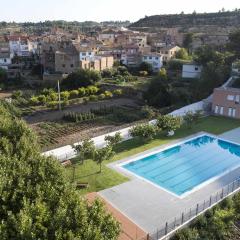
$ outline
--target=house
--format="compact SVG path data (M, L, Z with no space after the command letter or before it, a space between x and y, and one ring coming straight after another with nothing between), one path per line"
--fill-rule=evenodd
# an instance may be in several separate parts
M6 37L2 36L0 36L0 67L6 69L6 70L8 69L8 65L10 65L12 63L10 53L9 43Z
M199 78L200 78L200 77L202 70L202 66L199 65L194 63L186 63L188 64L183 64L182 69L182 78L192 79Z
M28 37L19 35L21 36L10 36L8 37L10 49L11 56L14 57L12 56L16 55L20 57L26 57L30 56L30 54L28 42Z
M142 61L142 55L139 53L128 53L130 54L124 53L126 54L122 54L121 59L121 63L129 67L137 67Z
M240 119L240 88L226 87L222 87L214 89L212 107L212 112L216 115L220 115Z
M173 58L174 58L176 54L181 48L177 46L168 46L161 48L159 51L159 53L163 56L163 60L165 63L169 61Z
M158 72L161 68L163 65L163 56L160 55L160 54L148 53L150 54L146 54L142 55L142 62L146 62L150 64L151 65L154 72Z
M77 51L73 49L66 49L64 50L55 52L55 72L60 72L65 74L69 74L77 70L80 66L79 56Z
M104 69L108 69L112 68L114 63L114 59L113 56L108 56L94 55L96 56L85 58L87 59L81 60L80 61L80 68L82 69L86 69L99 71L103 71Z
M98 39L100 41L104 43L105 44L113 44L115 41L116 35L117 37L117 32L114 31L110 29L110 30L103 31L103 32L99 34Z

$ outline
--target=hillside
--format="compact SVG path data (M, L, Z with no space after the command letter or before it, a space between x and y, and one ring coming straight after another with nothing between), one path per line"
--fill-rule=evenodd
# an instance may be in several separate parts
M189 14L185 14L163 15L158 15L146 17L130 25L129 28L135 30L143 30L161 28L181 28L185 29L186 28L206 26L227 27L240 27L240 10L236 11L229 12L231 11L226 12L210 13L204 13L196 14L198 13Z

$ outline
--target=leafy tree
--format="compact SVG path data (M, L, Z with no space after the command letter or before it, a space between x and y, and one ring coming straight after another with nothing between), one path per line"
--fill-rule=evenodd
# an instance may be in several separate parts
M144 71L148 73L148 74L152 74L153 72L153 68L151 64L146 62L142 62L139 67L139 71Z
M236 58L240 58L240 44L239 46L240 40L240 30L238 30L234 32L229 35L229 38L228 49L235 54Z
M182 122L180 117L175 117L171 115L163 115L159 117L158 116L157 123L158 128L164 131L170 132L171 131L175 131L179 128L181 127L181 122Z
M190 58L186 49L185 48L182 48L178 51L177 52L175 57L178 59L187 60L191 59Z
M112 146L108 145L107 146L99 149L96 149L94 153L94 157L93 159L98 163L100 167L99 171L101 174L102 170L102 163L103 161L107 161L112 157L114 153L112 149Z
M136 126L131 129L130 130L130 135L133 137L137 137L144 141L148 141L154 138L154 135L155 137L157 133L157 129L156 126L149 124L141 124Z
M148 104L157 107L163 107L170 106L172 101L171 96L170 90L170 86L167 77L166 78L165 74L159 74L158 76L154 77L151 81L147 90L144 94L143 96L145 100L146 100Z
M106 144L109 145L113 147L122 141L123 139L120 132L116 132L118 133L114 133L116 134L112 136L110 135L106 136L104 140L108 143Z
M193 41L193 37L194 37L193 33L188 33L184 36L183 43L184 48L188 49L188 52L192 46Z
M95 151L95 146L93 141L88 139L86 140L85 140L80 144L73 146L73 147L75 150L78 156L82 163L83 165L83 161L87 159L92 159Z
M31 240L39 239L68 240L79 239L90 240L94 239L105 240L116 240L120 232L119 224L114 220L112 216L105 212L104 206L98 200L89 205L80 195L68 181L65 177L64 169L55 159L41 155L35 136L25 123L14 116L0 103L0 130L1 134L0 145L0 219L0 240L18 239Z
M62 85L62 87L69 89L76 89L80 87L85 87L90 85L94 85L96 83L101 80L101 76L99 72L93 70L89 70L81 69L76 72L70 74L67 78L63 80Z

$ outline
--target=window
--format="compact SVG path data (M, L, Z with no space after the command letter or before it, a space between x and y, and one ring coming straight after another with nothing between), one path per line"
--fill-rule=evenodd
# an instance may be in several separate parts
M155 56L155 60L158 60L160 58L156 57Z
M73 68L74 66L74 64L71 64L70 67Z
M220 115L223 115L224 107L220 107Z
M65 68L65 64L63 64L62 67Z
M149 57L150 60L152 60L152 57Z
M232 113L232 117L236 117L236 110L237 109L233 108Z
M227 100L232 101L234 100L234 95L228 95L227 98Z
M236 103L239 103L240 101L240 95L236 95L235 99Z
M232 111L233 109L232 108L228 108L228 116L232 117L230 116L232 116Z
M219 106L217 104L215 107L215 114L218 114L219 108Z
M7 59L4 59L5 64L7 61Z
M82 56L86 56L86 53L82 53Z
M195 71L198 71L200 69L197 67L195 67Z
M145 61L147 58L145 55L144 57Z

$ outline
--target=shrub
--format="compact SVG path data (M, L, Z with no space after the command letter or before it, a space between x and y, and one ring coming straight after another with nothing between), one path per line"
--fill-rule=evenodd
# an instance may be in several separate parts
M12 94L12 98L14 99L17 99L23 96L23 92L19 90L16 90L18 91L14 91Z
M79 97L81 97L85 96L86 92L85 88L83 87L82 87L78 89L78 93Z
M147 76L148 74L148 72L146 71L139 71L139 75L142 76Z
M85 104L89 102L89 97L83 97L83 103L85 103Z
M70 98L73 99L78 97L79 91L77 90L73 90L71 91L70 92Z
M90 95L89 98L90 101L97 101L98 100L98 96L94 95Z
M158 128L165 131L166 130L167 132L171 131L175 131L177 129L181 127L181 122L182 122L180 117L175 117L171 115L164 115L160 116L157 120L157 124Z
M38 100L41 104L45 104L47 99L46 100L46 96L44 95L40 95L38 96Z
M107 145L111 145L112 147L116 145L122 141L123 139L120 132L118 132L113 136L109 136L111 135L106 136L104 140L107 142Z
M38 98L39 97L33 96L30 98L30 103L33 105L38 105L40 102Z
M68 100L70 96L70 92L68 91L64 91L60 93L61 97L61 98L63 101L67 101Z
M89 95L93 95L97 93L98 93L99 89L98 87L94 86L88 86L86 89L86 93Z
M105 94L101 93L103 94L101 94L98 96L99 100L101 100L105 99Z
M154 111L151 107L147 106L143 106L141 109L141 113L143 117L149 119L153 119L155 116L156 115Z
M122 89L117 89L113 91L113 94L117 96L121 96L123 93Z
M112 98L113 96L113 94L109 91L105 91L104 93L106 98Z
M91 120L94 120L95 118L95 117L94 113L89 112L85 113L79 113L71 112L67 112L69 113L65 113L63 117L64 120L72 122L81 122L79 123Z
M156 126L149 124L140 124L142 125L138 125L134 127L130 130L130 135L133 137L138 137L143 140L149 140L153 139L157 132L157 130Z
M47 107L54 109L56 109L58 106L58 102L56 101L49 101L51 102L47 102Z

